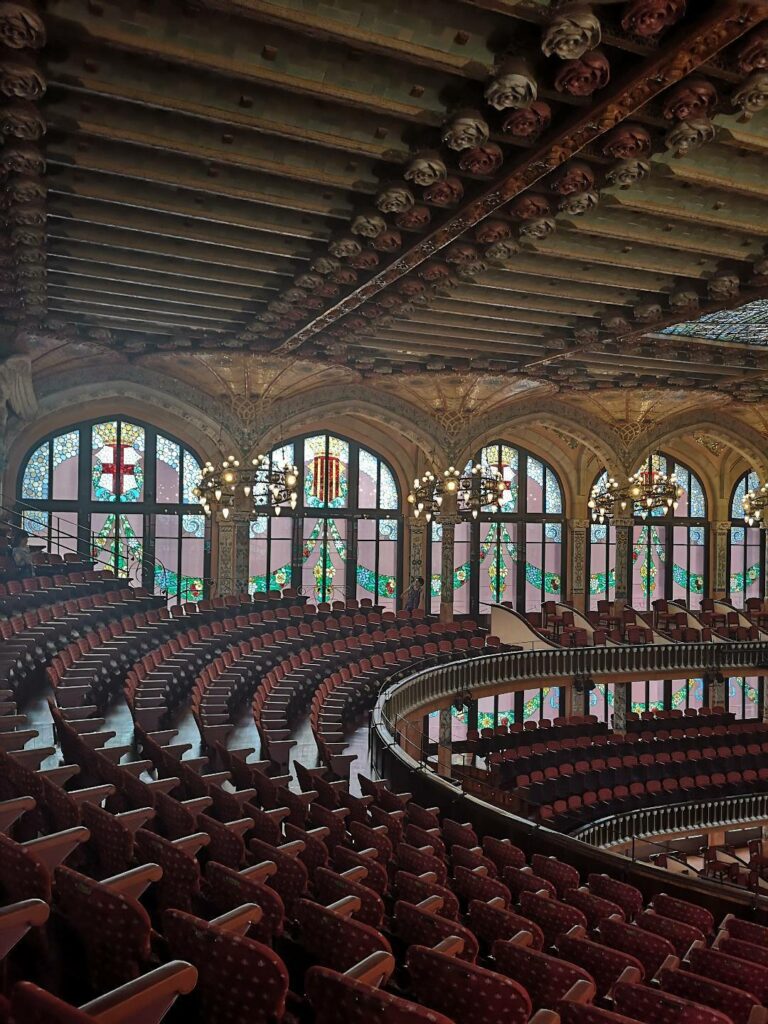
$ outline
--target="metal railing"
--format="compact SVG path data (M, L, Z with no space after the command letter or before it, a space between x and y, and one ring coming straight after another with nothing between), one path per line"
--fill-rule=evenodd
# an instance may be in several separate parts
M660 835L687 832L701 828L717 828L737 823L756 821L768 818L768 792L734 795L710 800L694 801L637 809L591 823L573 831L570 835L592 846L604 848Z
M755 640L742 642L705 642L507 651L495 654L472 657L427 668L414 674L400 685L383 694L381 712L386 722L395 722L417 708L441 701L446 697L496 685L530 682L533 686L557 678L568 678L576 675L605 676L631 674L641 678L675 678L677 673L712 672L729 669L758 669L768 664L768 642Z

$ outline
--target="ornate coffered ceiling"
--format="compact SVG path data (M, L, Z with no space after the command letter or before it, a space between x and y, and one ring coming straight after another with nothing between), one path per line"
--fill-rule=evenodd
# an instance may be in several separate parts
M428 410L450 433L463 418L537 395L620 404L627 393L657 394L669 405L708 392L709 400L761 401L768 393L768 349L694 334L661 334L669 324L768 298L765 158L768 147L768 10L761 0L423 0L360 0L345 6L288 0L113 0L24 0L0 5L0 168L5 212L0 239L0 292L5 350L32 356L34 376L51 380L79 368L131 365L172 377L242 409L306 391L367 382Z

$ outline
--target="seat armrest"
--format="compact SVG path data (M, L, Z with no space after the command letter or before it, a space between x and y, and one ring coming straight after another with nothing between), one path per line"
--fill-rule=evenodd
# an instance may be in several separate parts
M159 881L162 877L163 871L160 865L153 863L148 863L103 880L101 884L105 885L114 893L133 898L138 900L149 885L153 882Z
M418 909L430 914L437 915L443 907L444 903L443 897L436 895L432 895L419 902L417 905Z
M115 818L134 835L138 829L143 827L148 821L154 818L156 813L154 808L148 807L126 811L116 814Z
M180 849L194 857L202 847L209 845L210 841L209 834L201 831L172 841L174 846Z
M39 771L43 761L57 752L56 747L37 747L27 750L22 750L14 751L11 756L14 760L33 771ZM79 766L65 766L74 769L79 770Z
M393 973L396 965L394 958L390 953L381 950L373 953L344 972L345 976L376 988L380 987L386 983Z
M80 1010L99 1024L159 1024L179 995L187 994L193 990L197 982L198 973L195 967L182 961L172 961L97 998L83 1006Z
M326 908L341 917L345 918L349 918L361 909L362 904L360 898L355 896L346 896L332 903Z
M267 860L243 869L240 873L241 876L250 880L262 883L277 873L277 865L272 861Z
M0 961L18 943L31 927L41 927L48 919L50 912L50 908L44 901L36 899L28 899L0 908Z
M212 805L213 801L212 797L204 797L194 798L182 801L181 802L182 806L186 808L191 814L196 815L207 809Z
M48 769L39 769L35 772L42 778L47 779L54 784L62 787L72 778L79 774L81 769L79 765L64 765Z
M65 860L77 846L90 838L90 831L82 825L20 844L23 848L31 853L33 857L45 865L47 869L51 872Z
M564 1001L586 1004L591 1004L596 994L596 988L593 982L583 979L574 983L573 985L564 996Z
M115 787L109 783L77 790L69 791L69 795L75 802L79 806L85 803L101 804L103 800L115 793Z
M433 951L450 956L457 956L464 951L465 942L460 936L449 936L441 941L433 947Z
M22 796L0 802L0 833L6 833L11 826L21 815L35 808L36 802L34 798L30 796Z
M210 924L220 928L230 934L244 936L252 924L259 924L263 916L263 911L257 904L245 904L234 910L211 920Z

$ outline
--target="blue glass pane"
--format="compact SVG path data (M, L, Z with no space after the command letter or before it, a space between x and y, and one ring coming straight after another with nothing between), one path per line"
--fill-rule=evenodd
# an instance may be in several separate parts
M49 498L49 442L45 442L36 449L30 457L25 469L22 486L22 498L43 500Z
M681 323L667 329L661 333L734 342L740 342L750 345L768 345L768 300L762 299L747 304L737 309L723 310L708 314L695 321Z

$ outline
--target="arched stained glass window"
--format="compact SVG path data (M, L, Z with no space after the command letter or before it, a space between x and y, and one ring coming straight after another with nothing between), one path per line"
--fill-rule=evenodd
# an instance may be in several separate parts
M700 480L688 467L659 451L651 455L642 467L669 474L674 473L683 492L677 508L665 514L664 509L655 509L646 519L636 514L628 554L629 602L637 610L649 610L656 599L684 600L692 607L697 607L706 590L708 525L705 493ZM615 596L615 527L607 522L603 524L591 523L589 533L589 608L596 608L598 600L612 600ZM595 479L595 484L600 484L608 478L603 470Z
M766 564L766 531L757 526L748 527L744 519L743 501L747 492L761 486L756 472L747 472L737 481L731 496L731 522L728 541L728 596L735 607L745 607L749 598L762 598L765 594Z
M559 600L563 592L564 552L564 510L561 484L554 470L538 457L505 441L498 441L487 445L466 465L465 474L477 463L500 470L506 484L500 508L485 508L475 520L469 519L456 525L454 560L454 613L487 612L490 604L506 601L522 611L537 610L544 600ZM442 527L438 521L432 524L429 573L432 611L439 612Z
M272 464L280 468L289 462L300 469L297 509L283 507L279 515L263 516L250 522L250 589L257 592L294 585L316 602L365 598L394 611L400 589L401 539L400 495L392 469L379 455L341 436L319 433L293 439L271 451Z
M167 593L170 600L200 600L208 573L205 518L192 493L201 473L198 457L176 439L161 433L150 425L121 418L85 422L43 440L23 461L18 483L17 496L23 527L50 552L62 554L76 552L158 593Z

